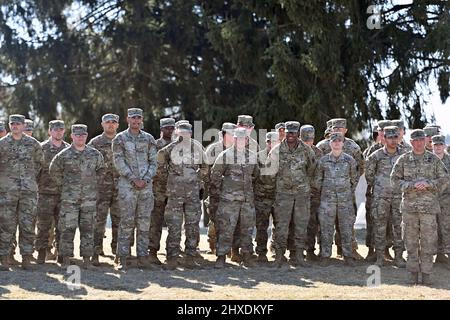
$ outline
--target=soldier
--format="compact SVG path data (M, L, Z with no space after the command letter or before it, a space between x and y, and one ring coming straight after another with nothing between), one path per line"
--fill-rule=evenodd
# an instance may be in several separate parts
M386 239L387 235L387 230L390 226L392 229L395 257L394 262L396 266L401 268L405 267L405 262L402 256L403 252L403 247L401 231L401 227L402 217L400 211L401 193L391 187L390 182L390 174L394 164L403 152L403 148L398 147L399 136L397 127L393 126L384 127L384 134L385 146L372 153L368 158L366 162L366 169L365 173L368 186L368 189L373 190L374 199L370 209L374 224L374 242L376 250L376 265L383 266L385 262L385 258L384 254L387 243Z
M158 167L157 171L160 181L166 181L168 201L165 210L164 216L168 229L168 235L166 243L167 259L166 269L173 270L177 267L177 259L180 253L181 230L184 217L184 223L186 239L185 244L185 266L188 268L195 268L200 266L195 260L198 254L197 249L199 234L199 223L201 216L201 209L199 199L198 199L201 186L202 180L208 180L208 169L204 160L205 156L202 146L191 138L192 132L192 126L188 123L181 123L176 129L177 140L162 148L158 153Z
M363 158L366 159L367 159L369 155L368 152L369 152L371 148L378 148L376 149L382 148L383 144L381 142L381 135L379 135L378 129L378 125L375 125L372 130L372 137L373 143L363 151Z
M316 261L317 257L315 253L316 236L320 243L320 240L318 215L318 211L320 204L320 191L312 187L311 192L311 205L310 203L311 214L308 225L307 232L307 259L312 261ZM314 145L315 134L315 130L313 126L309 125L303 125L300 129L300 139L307 145L311 147L314 152L316 161L317 163L323 155L321 150Z
M354 266L354 262L352 250L352 235L353 227L356 217L354 210L353 201L354 194L359 177L357 169L357 163L351 156L343 152L343 147L345 139L344 135L339 132L333 132L330 137L330 146L332 151L321 158L318 163L314 177L314 185L316 189L320 191L321 197L319 212L319 220L321 231L321 266L327 266L331 256L334 228L337 215L341 233L342 251L346 265Z
M443 188L449 181L448 173L444 165L437 156L425 150L425 130L417 129L411 132L411 142L413 150L402 155L396 162L391 174L391 182L395 189L401 190L402 194L401 210L405 227L405 243L408 255L407 262L407 269L409 273L410 283L417 284L419 273L422 273L422 284L431 284L430 276L433 266L433 256L437 250L437 227L436 216L440 213L439 198L439 188Z
M280 122L275 125L275 130L278 134L279 138L279 143L281 143L284 139L286 135L285 132L285 124L284 122Z
M8 258L16 231L18 224L19 230L19 242L20 252L22 256L22 268L26 270L31 268L30 262L34 248L33 248L36 213L37 195L38 188L37 177L43 163L43 155L41 146L37 140L23 134L25 127L25 117L22 115L11 115L9 118L10 133L0 140L0 198L3 202L0 218L0 270L10 270Z
M399 119L395 119L397 120L391 120L391 123L393 126L397 126L399 129L399 138L398 136L399 142L399 147L403 149L404 153L411 151L412 149L411 145L408 144L404 139L405 130L405 126L403 120Z
M99 151L85 144L88 134L86 125L80 124L73 124L71 130L71 134L72 144L57 154L50 163L49 171L54 180L57 187L60 192L61 205L59 221L60 238L59 243L58 252L62 260L61 267L65 268L70 265L70 257L73 256L74 246L74 237L78 226L80 233L80 254L83 258L83 268L88 268L92 265L90 260L94 252L94 220L96 213L97 189L97 182L98 178L102 177L102 171L104 167L103 157Z
M441 190L439 202L441 210L437 217L438 231L438 247L437 256L435 262L438 263L446 263L449 270L450 268L450 259L445 256L450 254L450 185ZM432 136L433 152L444 164L448 172L450 172L450 155L446 151L445 136L441 135Z
M7 132L4 121L2 120L0 120L0 139L6 136L7 134Z
M391 121L392 120L378 120L377 122L377 126L379 141L379 143L373 144L366 152L365 150L366 155L365 155L364 159L367 159L371 154L377 150L382 148L385 144L384 137L384 128L388 126L392 126L393 125Z
M247 148L247 131L243 128L239 128L234 131L235 141L233 147L228 148L218 156L211 170L211 175L210 190L212 201L219 201L216 218L218 230L217 236L217 260L214 268L223 268L225 265L225 256L232 246L233 237L236 228L239 228L240 247L242 252L244 266L249 267L254 267L254 262L252 258L253 247L252 240L252 235L255 224L255 214L253 185L259 173L257 161L257 155Z
M25 128L23 133L31 137L33 136L34 126L34 125L33 121L29 119L25 119Z
M234 131L237 127L237 125L229 122L222 123L222 130L219 136L219 141L215 142L208 146L205 153L206 155L206 161L209 167L208 170L209 172L220 153L233 145L234 141ZM218 203L212 204L211 199L209 193L209 186L206 186L206 198L205 202L207 211L210 219L208 223L208 240L211 254L215 254L217 236L216 238L215 217Z
M114 166L112 146L112 140L116 137L119 124L119 115L109 113L102 116L102 123L103 133L91 139L88 145L98 150L103 156L105 168L102 172L103 175L98 179L98 196L96 205L97 209L95 218L94 235L94 253L92 259L92 264L99 267L99 255L104 255L103 242L107 218L109 212L111 218L112 230L111 252L116 256L118 230L120 219L120 214L118 202L118 185L119 174Z
M256 252L258 256L258 262L263 263L267 263L268 261L267 257L268 231L270 220L270 215L273 219L273 213L274 191L273 187L266 183L259 174L254 186L254 194L256 218ZM266 135L266 148L260 151L257 156L258 160L258 164L260 168L264 168L269 153L275 145L279 144L279 134L276 132L268 132ZM272 227L272 239L274 239L274 232Z
M440 126L434 125L426 125L423 129L423 130L425 134L425 141L426 145L425 146L426 150L430 152L433 152L432 141L432 136L439 135Z
M38 252L37 264L41 264L45 263L45 258L50 259L51 255L52 239L54 239L56 251L55 256L58 254L57 250L59 242L60 232L58 225L60 210L60 196L61 190L58 189L57 185L49 171L49 167L51 162L56 155L70 145L63 140L65 132L65 123L61 120L53 120L49 122L49 139L41 143L44 159L38 181L39 187L39 193L37 211L37 234L35 244L35 248Z
M294 226L294 247L297 256L296 263L301 266L307 266L303 256L303 252L306 248L307 227L310 216L310 181L314 172L315 166L315 155L311 148L302 142L299 138L300 123L295 121L286 122L286 137L281 144L274 147L269 154L267 164L265 169L268 181L275 190L274 214L275 220L275 249L276 253L275 262L275 266L281 267L283 263L283 257L287 248L288 240L289 225L293 220Z
M164 222L164 209L167 202L166 189L166 185L157 182L159 178L156 174L153 181L153 187L155 199L155 203L151 217L149 240L149 262L158 265L162 265L161 261L158 259L157 254L160 248L161 235ZM175 127L175 119L171 118L162 118L160 121L160 138L156 140L156 147L158 151L172 142L172 137Z
M153 268L147 263L150 221L154 202L152 186L152 180L156 172L156 142L152 135L140 129L143 122L143 110L139 108L131 108L127 110L127 118L128 128L116 135L112 142L114 165L119 174L118 191L119 200L120 220L118 233L117 254L119 261L118 269L122 271L127 271L127 257L131 251L131 241L135 227L137 228L136 247L139 268Z

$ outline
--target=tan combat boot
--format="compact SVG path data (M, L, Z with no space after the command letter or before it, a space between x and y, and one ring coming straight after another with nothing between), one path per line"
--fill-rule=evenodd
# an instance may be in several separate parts
M223 269L225 267L225 263L226 257L225 255L220 255L222 256L218 256L214 266L215 269Z
M9 260L7 255L3 255L5 256L0 256L0 271L11 271L9 263Z
M178 266L177 257L168 257L166 261L165 269L168 270L175 270L177 267Z
M395 253L394 264L399 268L405 268L406 266L406 261L404 259L402 255L402 251L396 251Z
M92 257L92 265L95 266L100 266L99 258L99 254L95 253L94 253Z
M128 268L127 259L127 257L125 256L120 256L119 258L119 262L117 266L117 270L121 271L126 272Z
M435 260L435 263L445 263L443 264L447 263L447 259L448 260L446 256L444 255L446 254L438 253Z
M37 264L44 264L46 259L47 249L45 248L43 248L39 250L38 249L38 253Z
M372 247L369 247L367 256L366 256L365 260L368 262L375 262L377 258L375 251L376 250Z
M390 251L388 247L385 248L385 253L384 253L386 261L387 260L392 261L395 259L391 256Z
M268 262L268 260L267 255L263 254L259 254L261 255L258 255L257 262L263 264L267 264Z
M23 270L32 270L31 261L31 255L23 255L22 258L22 262L21 266Z
M90 256L83 256L83 261L82 268L86 270L87 270L92 268L92 264Z
M375 264L380 267L384 266L386 261L385 259L385 255L383 251L377 250L376 251L376 260Z
M233 248L231 250L231 261L233 262L240 263L242 262L242 258L239 252L239 249Z
M243 253L243 265L248 268L252 268L256 266L255 261L252 257L252 254L250 253Z
M408 275L408 283L414 285L418 284L418 272L409 272Z
M314 249L308 249L306 255L306 260L311 261L318 261L319 259L319 257L315 255Z
M162 265L162 262L158 259L156 251L151 249L152 250L149 250L148 262L152 264L158 265Z
M310 267L309 263L305 260L305 258L303 254L303 250L300 250L296 252L296 262L295 266L300 266L306 268Z
M432 283L431 279L430 274L422 273L422 283L423 285L427 285L427 286L432 284Z
M196 262L194 257L188 254L184 260L184 266L189 269L196 269L200 267L200 265Z

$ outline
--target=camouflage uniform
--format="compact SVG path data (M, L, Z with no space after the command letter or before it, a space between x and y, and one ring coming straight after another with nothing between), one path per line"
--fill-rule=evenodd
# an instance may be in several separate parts
M38 189L37 178L43 163L43 155L41 146L37 140L23 134L21 139L17 141L13 138L12 133L10 133L0 140L0 220L0 256L8 256L10 252L12 243L16 232L17 226L19 227L19 242L20 252L23 257L30 257L34 251L33 244L35 237L35 226L36 216L37 194ZM25 118L20 115L10 115L10 122L19 122L24 123Z
M352 231L356 216L355 215L353 203L353 196L358 180L357 163L350 155L343 153L337 158L330 153L321 158L318 163L314 178L314 187L321 192L321 199L319 211L319 220L321 231L321 256L328 259L331 255L335 220L338 220L341 232L342 250L344 257L352 258ZM330 139L334 139L335 132Z
M97 211L95 219L94 236L94 248L96 254L103 254L103 242L108 213L109 212L111 218L112 232L111 250L114 255L116 253L117 245L118 229L120 221L120 214L118 200L118 186L119 174L114 166L112 146L112 139L108 138L105 133L92 138L88 145L98 150L103 156L105 168L98 180L98 188ZM114 115L105 115L102 121L107 121L113 118L118 122L118 116Z
M402 194L401 210L405 227L405 243L408 254L407 265L407 270L412 273L431 274L433 265L433 256L437 250L437 227L436 216L440 213L438 188L447 184L449 178L445 167L441 161L433 154L427 151L421 155L416 155L413 151L402 155L395 164L391 174L391 179L394 189L401 190ZM432 186L425 190L418 190L413 186L416 182L425 180ZM411 139L421 139L425 137L423 130L414 130L411 134Z
M148 256L148 248L151 213L154 205L154 201L152 187L152 180L156 172L156 142L152 135L141 130L137 136L133 135L128 129L119 133L112 141L114 165L120 176L118 184L120 219L118 234L117 256L121 257L125 257L130 254L131 242L133 235L134 228L137 228L136 250L138 257L144 257ZM139 189L131 182L136 179L144 180L148 183L145 188ZM142 109L132 108L127 110L129 117L136 115L142 116Z
M68 257L73 256L74 246L74 238L77 227L79 227L80 235L80 255L83 257L91 257L94 252L94 220L96 213L97 189L97 181L102 175L104 168L103 157L100 152L89 146L85 146L85 150L79 151L72 145L56 155L51 162L49 169L50 174L53 178L57 187L61 192L60 196L61 204L59 222L60 238L58 252L63 257ZM83 125L72 125L72 134L87 132L87 127Z

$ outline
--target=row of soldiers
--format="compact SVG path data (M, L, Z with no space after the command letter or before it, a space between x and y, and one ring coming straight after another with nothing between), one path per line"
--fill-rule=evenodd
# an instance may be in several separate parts
M257 261L266 264L269 220L272 215L274 226L272 239L276 265L280 267L286 262L285 252L289 250L291 264L308 267L307 260L317 260L315 253L316 237L320 245L320 264L328 266L335 226L337 245L347 264L354 265L354 258L359 258L353 227L356 213L354 192L365 165L368 184L368 232L369 260L375 256L377 264L383 265L390 232L393 238L396 266L404 266L400 224L406 210L400 210L400 189L405 195L410 189L391 188L391 170L402 153L411 153L411 147L403 141L404 126L400 120L378 122L377 130L379 141L364 153L354 141L346 137L346 119L330 119L324 139L314 147L314 127L293 121L276 124L275 131L266 134L266 149L259 151L257 142L251 136L254 126L252 116L240 115L236 124L224 123L219 141L204 149L200 143L192 138L192 126L186 121L176 122L170 118L160 119L161 137L157 140L141 129L143 114L142 109L128 109L128 129L116 135L119 117L110 113L102 117L103 134L94 138L86 147L87 127L83 125L72 125L72 146L63 142L64 124L61 120L51 121L49 127L50 139L40 145L33 139L22 135L25 125L24 116L10 115L11 134L0 142L2 176L10 178L0 185L14 185L1 192L8 205L0 226L0 260L2 269L8 269L8 254L13 246L17 219L19 226L19 243L24 269L29 268L33 250L34 222L37 215L37 234L35 244L39 263L44 263L50 247L51 229L56 228L55 238L60 264L67 266L73 253L73 237L78 226L81 235L80 251L85 267L99 264L99 255L103 254L103 242L107 213L111 213L113 236L111 247L117 258L119 270L126 269L136 228L136 249L139 267L151 267L161 263L157 256L164 219L168 227L168 237L166 243L168 269L175 269L180 262L180 245L183 222L186 236L184 265L191 268L199 267L202 261L198 248L201 210L199 196L201 192L210 220L208 235L212 251L217 254L216 268L223 268L226 254L230 252L232 261L241 261L247 266L254 266L252 234L256 225ZM419 173L432 176L429 181L440 180L439 186L444 186L448 175L439 157L449 157L444 151L438 157L426 152L426 164L433 163L435 171L415 169L415 180L421 179ZM431 269L418 270L419 257L408 251L408 269L413 275L422 271L422 278L426 281ZM410 200L427 203L436 199L437 190L421 185L424 198L415 194ZM440 225L441 243L448 243L448 225L444 217L438 220ZM431 211L448 216L444 193L440 193L442 209ZM445 139L437 135L433 138L434 146L445 145ZM411 133L411 142L421 139L422 130ZM439 258L444 258L448 248L443 245ZM394 174L394 185L403 181ZM425 248L426 254L433 256L432 248ZM36 201L38 210L34 216Z

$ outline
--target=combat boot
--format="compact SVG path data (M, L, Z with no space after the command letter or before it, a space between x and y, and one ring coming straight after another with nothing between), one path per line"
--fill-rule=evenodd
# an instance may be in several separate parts
M414 285L418 284L418 272L409 272L408 275L408 283Z
M444 255L446 254L438 253L435 260L435 263L445 263L443 264L447 263L448 260L446 256Z
M302 252L304 251L302 250L298 251L297 250L296 257L296 264L293 266L300 266L306 268L310 267L309 266L308 262L306 261L304 256Z
M315 255L314 249L308 249L306 255L306 260L309 261L318 261L319 259L319 257Z
M232 262L241 263L242 261L242 257L239 252L239 249L233 248L231 250L231 260Z
M195 261L194 257L189 255L188 254L184 260L184 266L189 269L196 269L200 267Z
M90 256L83 256L83 261L82 268L86 270L91 269L92 267L91 259Z
M393 260L395 259L391 256L390 251L388 247L386 247L385 249L384 256L385 254L385 259L388 260L392 261Z
M22 257L22 261L21 266L23 270L32 270L31 259L31 255L23 255Z
M296 250L290 250L289 257L289 264L290 264L294 266L296 266L298 264L298 260L297 260L298 258L296 252Z
M215 263L214 268L217 269L221 269L225 267L225 263L226 257L225 255L220 255L222 256L218 256Z
M396 251L395 253L394 264L399 268L405 268L406 266L406 261L404 259L402 255L402 251Z
M422 284L425 285L431 285L432 283L431 279L430 274L422 273Z
M95 266L100 266L99 258L99 254L95 253L94 253L92 257L92 265Z
M243 265L248 268L252 268L256 266L254 259L252 258L252 254L250 253L243 253Z
M341 246L337 246L337 255L338 257L342 257L342 247Z
M158 253L154 250L150 249L148 259L149 263L157 265L162 265L162 262L158 259L157 254Z
M43 249L38 250L38 253L37 264L44 264L46 259L47 249L43 248Z
M262 254L258 255L258 257L257 262L263 264L264 264L268 263L268 259L266 254Z
M447 261L446 267L449 271L450 269L450 257Z
M346 266L353 267L355 267L355 262L353 257L344 257L344 261Z
M11 252L9 255L8 260L9 258L9 264L14 265L18 265L20 264L19 261L16 260L14 254L14 252Z
M127 256L120 256L119 259L117 269L120 271L126 272L128 268L127 261Z
M359 254L357 250L357 246L355 247L354 245L352 251L353 259L356 260L364 260L364 258Z
M66 268L70 266L70 257L63 256L62 258L61 256L61 260L60 267L62 268Z
M4 256L0 256L0 271L11 271L7 255L2 255Z
M168 270L175 270L177 267L178 266L177 257L168 257L166 261L165 269Z
M375 251L376 250L372 247L369 247L367 256L366 256L365 260L368 262L375 262L377 258Z
M376 250L376 260L375 264L380 267L384 266L386 261L385 260L385 256L383 251Z
M47 249L46 250L46 255L45 259L48 260L55 260L57 256L57 251L55 248L55 253L52 253L51 249L49 248Z
M280 253L282 252L277 252L275 256L275 258L273 266L279 268L281 268L285 262L284 258L283 260L284 254Z

